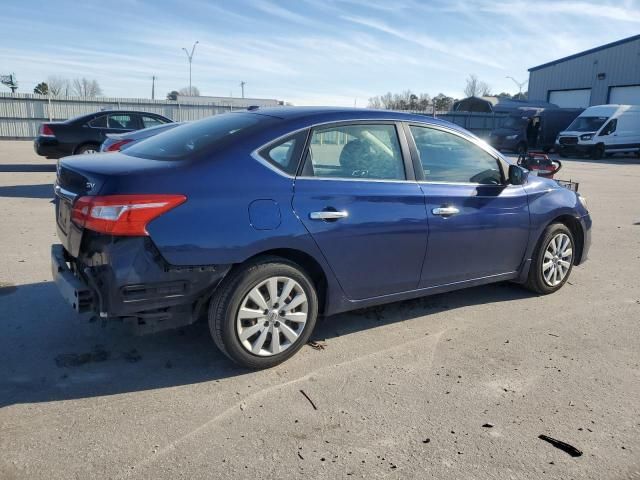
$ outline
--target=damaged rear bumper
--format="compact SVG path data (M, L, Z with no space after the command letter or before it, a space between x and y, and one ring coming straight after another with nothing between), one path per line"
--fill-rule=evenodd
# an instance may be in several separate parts
M59 290L64 299L79 313L90 311L93 301L93 294L88 286L84 281L75 276L66 261L65 255L65 251L62 245L57 244L51 246L51 257L52 277Z
M78 313L93 312L103 318L122 319L139 334L174 328L194 323L204 311L208 299L229 269L229 265L201 266L173 266L166 263L148 237L113 237L101 235L85 235L80 253L76 259L60 245L52 245L51 251L52 271L53 278L62 296Z

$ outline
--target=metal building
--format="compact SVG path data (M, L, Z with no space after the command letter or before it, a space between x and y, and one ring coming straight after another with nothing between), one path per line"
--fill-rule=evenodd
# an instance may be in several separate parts
M531 68L529 82L529 100L546 101L567 108L582 108L594 105L608 104L633 104L640 105L640 34Z

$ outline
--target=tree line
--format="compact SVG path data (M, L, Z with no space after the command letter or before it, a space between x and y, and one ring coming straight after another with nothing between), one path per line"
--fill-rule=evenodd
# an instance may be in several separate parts
M456 99L441 93L433 97L426 93L422 93L416 94L410 90L406 90L401 93L393 93L389 92L383 95L371 97L368 102L368 108L396 110L431 111L447 111L451 109Z
M97 80L83 77L71 79L59 76L51 75L44 81L38 83L33 90L33 93L53 97L65 97L70 96L74 97L93 98L103 96L103 91ZM198 87L192 86L190 91L189 87L184 87L178 90L173 90L166 95L167 100L176 100L179 95L186 96L199 96L200 94ZM7 75L0 75L0 83L11 89L12 93L18 90L18 82L14 73Z
M441 93L432 98L428 93L421 93L417 94L410 90L406 90L400 93L388 93L370 98L368 104L369 108L396 110L424 111L426 112L437 111L448 111L452 109L453 103L459 100ZM527 99L527 92L513 95L507 92L502 92L496 95L493 94L491 86L487 83L479 79L474 73L467 77L464 92L466 97L471 97L494 96L513 99Z

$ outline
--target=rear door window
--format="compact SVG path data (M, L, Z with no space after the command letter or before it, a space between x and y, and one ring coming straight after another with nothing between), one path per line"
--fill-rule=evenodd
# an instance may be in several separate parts
M108 116L108 128L113 129L129 130L133 130L137 129L137 125L135 116L130 114L112 114Z
M341 125L315 129L311 138L303 175L308 176L332 178L387 180L406 180L402 154L395 125L391 124L358 124L356 125Z
M101 116L97 117L92 120L89 122L89 126L90 126L94 128L107 128L107 118L106 114Z

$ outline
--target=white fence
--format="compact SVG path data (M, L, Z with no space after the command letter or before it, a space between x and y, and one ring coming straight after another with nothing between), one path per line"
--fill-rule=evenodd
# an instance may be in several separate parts
M0 93L0 138L27 139L37 136L40 124L47 121L59 121L81 115L103 110L118 109L157 113L176 121L194 120L229 111L238 108L228 103L191 103L183 101L156 100L124 98L99 98L87 99L75 97L51 97L33 94L20 94ZM491 130L500 126L507 114L464 112L437 112L435 116L461 126L480 136L487 136ZM434 114L423 112L412 112L430 116Z
M177 101L122 98L97 98L87 99L75 97L51 97L33 94L20 94L0 93L0 138L28 139L37 136L40 124L47 121L59 121L81 115L103 110L118 109L156 113L177 121L195 120L220 113L230 111L236 108L229 104L188 103Z

